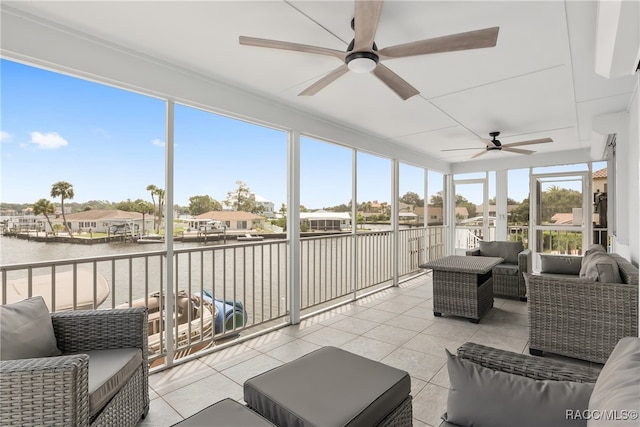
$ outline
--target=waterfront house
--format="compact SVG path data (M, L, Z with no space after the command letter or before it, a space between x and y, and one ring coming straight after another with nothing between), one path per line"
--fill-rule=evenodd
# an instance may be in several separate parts
M72 232L88 232L111 233L113 227L118 227L127 225L132 230L153 232L153 215L143 215L142 213L107 209L97 209L95 210L88 210L74 213L66 214L66 218L69 226ZM51 219L51 224L55 227L57 223L64 230L63 217L61 215ZM43 221L47 232L51 232L47 221Z
M248 212L238 211L210 211L196 216L195 219L200 221L203 220L212 220L219 221L224 224L227 230L235 230L246 231L260 229L264 229L264 223L265 217Z
M338 231L351 229L351 214L347 212L330 212L322 210L312 212L300 212L300 220L308 222L310 232L311 231Z

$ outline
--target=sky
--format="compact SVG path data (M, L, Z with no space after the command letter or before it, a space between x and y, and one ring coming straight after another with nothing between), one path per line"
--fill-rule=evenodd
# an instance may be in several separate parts
M42 197L58 202L50 197L51 185L59 181L72 183L75 195L72 201L106 200L110 202L140 199L151 201L148 185L165 188L165 101L159 99L1 59L0 64L0 201L6 203L33 203ZM277 211L286 200L287 133L283 131L264 127L175 103L174 164L174 204L188 206L190 197L208 195L221 202L243 181L256 194L273 202ZM311 210L348 203L351 197L352 149L303 137L301 141L301 204ZM391 198L391 160L358 151L357 202L374 201L389 202ZM424 169L400 163L400 196L410 191L423 195ZM519 202L527 196L528 170L510 181L509 196ZM442 175L429 170L428 198L442 189ZM482 192L474 188L465 197L475 203L482 203Z

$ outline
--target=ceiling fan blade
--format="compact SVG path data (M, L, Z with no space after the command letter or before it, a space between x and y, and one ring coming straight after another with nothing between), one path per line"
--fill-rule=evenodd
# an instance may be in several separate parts
M242 45L279 49L331 56L336 57L344 61L346 54L345 52L337 50L314 46L289 42L283 41L250 37L244 36L239 36L239 43Z
M382 0L355 0L354 25L355 35L354 52L363 51L371 51L373 48L374 40L382 8Z
M349 71L348 67L344 63L343 65L334 70L323 77L297 95L300 96L310 96L314 95L318 92L343 75Z
M480 30L477 30L445 36L388 47L382 49L378 52L381 57L397 58L436 53L483 48L492 47L496 46L499 27L493 27Z
M385 83L393 91L404 100L416 95L420 92L412 86L398 75L382 64L378 64L373 71L373 74Z
M502 150L515 153L529 155L535 152L535 151L530 150L518 149L505 146L503 146Z
M487 153L489 151L487 150L482 150L482 151L475 155L471 157L473 159L481 156Z
M504 144L503 147L512 147L519 146L536 144L553 142L554 141L550 138L544 138L540 139L530 140L512 143Z

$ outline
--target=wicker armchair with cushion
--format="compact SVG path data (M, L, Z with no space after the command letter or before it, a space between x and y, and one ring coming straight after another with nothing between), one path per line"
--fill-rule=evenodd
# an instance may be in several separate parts
M466 251L466 256L475 256L498 257L503 258L503 263L499 264L493 268L492 272L493 282L493 292L495 296L500 296L512 298L518 298L522 301L527 301L527 293L523 273L530 273L532 262L531 260L532 254L530 249L524 249L522 242L497 241L480 241L478 248Z
M600 254L593 265L587 265L586 259L591 249L585 253L581 269L582 276L568 274L575 271L575 257L553 255L554 269L544 268L540 274L527 274L529 302L529 345L531 354L538 355L548 352L599 363L605 362L618 341L624 336L638 336L638 268L618 254L608 254L608 264L603 261L604 256ZM595 271L595 277L589 277L591 269ZM614 276L620 278L620 283L616 282ZM563 265L562 270L557 269L559 265ZM597 277L599 269L602 277Z
M0 425L101 426L106 425L133 426L146 415L149 407L147 345L147 308L140 308L49 313L42 297L34 297L17 303L0 306Z

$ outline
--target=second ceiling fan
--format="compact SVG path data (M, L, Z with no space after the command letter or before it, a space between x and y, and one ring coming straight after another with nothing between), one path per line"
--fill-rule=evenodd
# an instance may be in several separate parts
M515 153L529 155L536 151L513 148L513 147L553 142L552 138L545 138L530 140L515 142L514 143L502 144L497 138L501 133L497 131L489 134L492 138L491 140L480 138L480 139L487 147L470 158L475 158L485 154L490 151L500 151L502 150ZM445 149L440 151L455 151L477 149L475 148L460 148L456 149Z
M378 49L374 41L382 8L382 0L368 1L356 0L352 27L355 33L353 39L345 52L338 50L283 41L241 36L239 38L240 45L246 45L279 49L331 56L341 59L344 63L298 94L312 96L349 71L360 73L371 72L399 96L404 100L418 94L419 91L383 64L382 60L429 54L492 47L496 46L499 27L494 27L412 42Z

